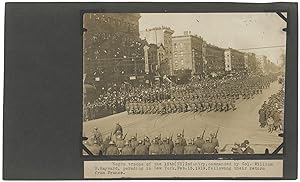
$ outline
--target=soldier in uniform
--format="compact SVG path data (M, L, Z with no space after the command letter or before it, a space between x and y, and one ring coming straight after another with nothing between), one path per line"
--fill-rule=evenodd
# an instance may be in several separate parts
M171 152L171 147L169 143L168 142L167 138L163 138L162 142L163 141L164 142L160 145L160 149L161 153L159 154L171 154L172 150Z
M217 138L216 135L217 134L212 133L210 134L211 138L211 142L215 147L219 147L219 143Z
M134 149L127 140L124 144L124 149L123 147L121 155L134 155L135 153Z
M205 142L202 146L201 152L204 154L211 154L216 152L215 144L212 144L210 140L210 138L206 138L205 141Z
M93 144L95 140L97 144L100 145L101 145L101 144L103 141L102 136L100 132L97 127L94 127L93 133L91 139Z
M266 126L267 124L266 112L265 111L263 106L259 111L259 119L260 127L262 128Z
M196 146L198 151L200 152L203 144L205 143L204 139L200 136L197 136L197 138L194 142L194 143Z
M103 155L107 154L106 153L107 148L109 147L109 143L111 140L111 138L110 137L106 137L105 141L104 139L102 146L101 144L102 151L101 149Z
M131 147L133 147L134 149L138 146L138 142L135 136L132 136L131 139L131 143L130 141Z
M144 139L144 144L147 148L148 150L151 144L149 137L145 136Z
M92 141L94 142L92 145L88 146L88 148L92 154L98 156L96 155L100 155L101 148L99 144L98 144L96 140Z
M184 154L184 146L182 146L180 145L180 141L178 140L175 141L175 146L174 146L172 154L176 155L180 155Z
M170 146L171 150L172 151L174 147L174 142L172 141L172 137L167 137L167 142Z
M246 140L241 144L240 148L241 146L241 150L243 154L254 154L254 150L249 146L249 142L250 141Z
M118 123L117 122L114 130L113 135L117 135L116 134L119 130L119 134L120 132L122 137L123 134L123 131L122 126Z
M149 155L157 155L161 154L161 150L160 145L159 145L157 140L154 139L152 142L151 146L149 148Z
M125 142L121 137L119 134L116 139L116 140L115 144L119 151L121 152L122 148L125 146Z
M188 139L188 145L184 146L184 154L197 154L198 152L196 144L195 146L192 140L191 138L189 141Z
M177 139L180 143L181 146L186 146L187 145L186 141L182 135L183 134L178 133L177 135Z
M140 140L138 141L138 145L135 149L135 155L148 155L148 148L144 145L142 140Z
M112 141L110 141L109 144L108 148L106 150L106 155L119 155L119 151L114 142Z

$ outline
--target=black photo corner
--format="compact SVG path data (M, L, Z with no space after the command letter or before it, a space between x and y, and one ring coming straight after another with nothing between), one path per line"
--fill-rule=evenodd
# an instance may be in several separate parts
M229 160L255 160L278 159L283 160L283 177L238 177L234 179L297 179L298 156L298 105L297 101L298 95L297 83L298 73L298 3L177 3L149 3L6 3L5 9L4 84L3 153L3 180L30 180L85 179L84 168L84 161L136 160L134 161L153 160L212 160L216 159ZM269 12L276 13L279 19L288 25L282 29L286 34L286 56L285 75L284 128L276 137L283 138L283 142L278 145L273 149L267 148L260 154L243 155L225 154L221 153L217 155L209 154L200 157L196 155L150 156L95 156L83 143L90 138L83 133L83 121L87 120L83 114L83 83L82 79L83 71L83 34L90 31L83 24L83 17L85 13L266 13ZM181 179L233 179L232 177L177 177ZM152 179L161 179L154 175ZM84 151L88 155L81 155ZM135 179L144 179L142 176ZM223 31L220 27L218 31Z

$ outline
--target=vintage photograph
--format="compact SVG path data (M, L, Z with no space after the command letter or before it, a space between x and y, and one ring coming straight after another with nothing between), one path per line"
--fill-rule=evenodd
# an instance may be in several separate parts
M110 155L144 155L235 154L283 154L285 78L286 50L286 31L287 23L276 12L264 12L260 13L83 13L83 89L82 154L95 156ZM285 12L281 16L288 17Z

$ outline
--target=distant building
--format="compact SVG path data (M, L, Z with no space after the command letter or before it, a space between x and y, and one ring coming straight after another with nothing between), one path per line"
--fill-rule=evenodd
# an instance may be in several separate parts
M224 49L213 45L204 43L203 46L203 53L205 64L204 69L204 73L205 71L206 75L217 75L224 74L225 72L225 64L224 53Z
M256 73L260 72L259 64L257 60L256 59L256 54L252 53L246 53L244 54L245 64L245 69L249 72Z
M248 58L248 57L245 59L245 53L239 51L231 48L224 50L224 57L225 61L224 63L225 71L236 72L236 73L241 72L247 71L246 70L248 66L249 66L247 61L244 61L249 59Z
M164 59L161 59L160 62L160 66L161 72L167 75L173 75L173 62L172 43L172 35L174 32L173 30L168 27L154 27L156 28L147 29L145 30L140 32L140 38L145 40L150 44L154 44L158 46L163 46L165 50L164 49L165 54L164 55Z
M258 55L256 56L258 67L261 71L263 73L267 72L266 71L265 68L268 61L267 58L267 56L263 55Z
M163 74L161 68L161 62L164 62L165 49L164 49L163 45L158 46L154 44L148 44L144 46L144 48L145 72L147 74L152 73L155 75L159 75Z
M203 72L203 68L202 49L203 39L200 37L193 35L191 35L191 32L186 31L185 30L184 35L178 36L174 36L172 37L173 49L173 64L174 74L175 74L180 70L190 70L192 75L193 74L202 74Z

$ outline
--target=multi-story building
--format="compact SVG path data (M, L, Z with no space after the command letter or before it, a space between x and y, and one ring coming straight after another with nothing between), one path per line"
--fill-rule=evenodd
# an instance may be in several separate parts
M268 61L267 60L267 56L263 55L256 55L257 65L258 63L259 71L260 69L262 73L265 73L266 69L265 71L265 67Z
M190 70L191 74L202 74L203 72L202 48L203 40L200 36L191 35L191 32L186 31L185 30L184 35L178 36L174 36L172 37L173 49L173 66L174 74L175 74L179 71L186 70Z
M131 76L140 74L144 72L144 52L143 48L144 44L139 37L139 25L140 13L85 13L83 17L83 25L86 31L84 32L83 39L83 58L84 72L86 75L86 82L94 82L93 84L97 86L100 83L110 83L116 81L122 81L123 79L127 79Z
M144 46L144 48L145 72L146 74L153 73L156 75L162 74L161 73L161 63L163 59L164 61L165 50L163 46L162 45L158 46L154 44L148 44Z
M260 72L259 65L256 59L256 54L254 53L245 53L244 57L245 63L245 69L249 72L253 73L257 73Z
M249 65L248 66L248 62L245 62L245 53L239 51L231 48L224 50L224 56L225 62L224 67L225 65L225 71L236 72L236 73L240 72L244 72Z
M161 59L160 61L160 65L161 73L165 75L173 75L173 62L172 43L172 35L174 32L173 30L168 27L154 27L156 28L147 29L143 31L140 32L140 38L145 40L150 44L154 44L158 46L161 46L161 44L164 48L164 59Z
M224 50L225 49L218 47L211 44L204 43L203 46L204 65L204 71L206 74L207 75L217 75L224 74L225 70Z

